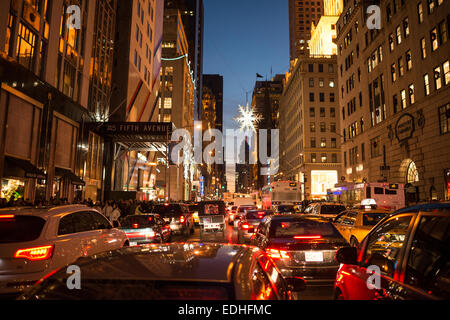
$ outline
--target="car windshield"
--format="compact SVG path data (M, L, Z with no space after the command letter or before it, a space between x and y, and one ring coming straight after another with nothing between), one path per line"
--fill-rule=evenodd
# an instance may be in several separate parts
M334 214L336 215L346 210L346 207L342 205L322 205L321 208L320 213L323 214Z
M253 219L261 219L263 218L267 215L269 215L269 212L267 211L247 211L246 215L246 219L252 220Z
M81 285L83 290L68 290L66 283L63 279L47 279L41 286L37 286L29 295L25 295L25 299L40 300L230 300L230 291L226 284L214 283L185 283L158 281L124 280L83 279Z
M363 225L366 226L374 226L382 219L388 214L384 213L364 213L363 216Z
M125 228L134 228L137 226L138 228L142 228L154 226L156 222L154 216L150 215L147 216L143 215L141 216L137 215L135 216L128 216L123 219L121 223L122 227Z
M152 212L153 213L158 214L162 216L176 216L182 214L181 207L178 205L157 205L153 207Z
M289 219L284 220L276 220L272 221L270 233L272 238L291 238L297 236L319 235L324 238L343 238L340 234L334 227L331 223L321 222L314 221L306 219Z
M0 243L7 243L24 242L36 240L40 235L44 226L46 221L40 217L32 216L15 216L12 218L0 218Z

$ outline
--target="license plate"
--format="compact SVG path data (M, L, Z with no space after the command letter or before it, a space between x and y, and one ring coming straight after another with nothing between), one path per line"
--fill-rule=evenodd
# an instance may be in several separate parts
M137 246L137 242L130 242L130 246Z
M323 253L320 251L308 251L310 252L305 252L305 261L308 262L323 262Z
M218 228L221 226L218 224L209 224L204 226L206 227L204 228L211 229Z

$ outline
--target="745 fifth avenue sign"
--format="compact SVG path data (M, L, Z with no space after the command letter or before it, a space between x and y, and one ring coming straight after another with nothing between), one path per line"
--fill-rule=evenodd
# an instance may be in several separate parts
M172 123L154 122L107 122L101 123L91 124L91 130L101 135L138 135L161 136L171 136L173 127Z

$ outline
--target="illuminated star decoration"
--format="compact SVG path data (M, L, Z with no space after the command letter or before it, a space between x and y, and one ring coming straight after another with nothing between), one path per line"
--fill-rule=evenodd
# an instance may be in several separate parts
M246 107L239 105L239 109L240 115L234 119L239 125L241 131L251 131L256 132L255 126L255 122L256 124L262 120L262 116L258 114L257 114L250 108L248 103Z

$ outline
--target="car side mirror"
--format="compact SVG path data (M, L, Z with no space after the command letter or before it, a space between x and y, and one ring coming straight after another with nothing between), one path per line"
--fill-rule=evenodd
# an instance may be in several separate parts
M341 264L356 265L357 263L357 249L354 247L345 247L341 248L337 251L335 256L335 260Z
M113 227L115 228L119 228L120 226L120 225L119 221L115 220L113 222Z
M288 288L289 291L296 292L304 291L306 288L306 282L303 278L299 277L293 277L291 278L286 278L286 280Z

